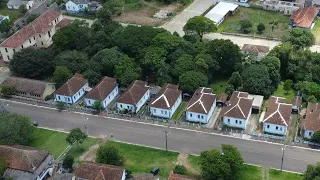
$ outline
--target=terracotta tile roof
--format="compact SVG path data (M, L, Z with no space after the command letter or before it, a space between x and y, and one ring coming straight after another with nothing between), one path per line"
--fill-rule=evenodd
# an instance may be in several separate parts
M76 74L64 84L58 89L53 93L56 94L68 96L71 96L78 92L88 81L85 79L84 78L82 74Z
M182 93L182 91L177 88L180 86L167 83L163 85L163 86L155 98L150 104L150 107L152 107L164 109L171 109L172 107L175 103Z
M228 97L228 95L226 93L222 93L218 95L217 100L218 101L222 102L226 102Z
M138 80L134 80L124 93L117 98L116 102L128 104L136 105L141 99L144 95L149 89L148 85L147 87L147 82Z
M242 47L242 51L245 51L252 55L258 56L259 53L268 53L269 51L269 47L267 46L256 45L250 44L244 44Z
M134 176L133 180L158 180L159 178L155 176L153 176L153 175L149 173L144 173L146 174L142 174L136 175Z
M320 129L320 104L318 103L313 103L309 102L308 105L306 113L306 116L304 122L303 129L314 131L319 131Z
M290 18L291 19L292 19L295 25L299 27L308 28L311 26L315 18L316 18L319 11L317 8L309 7L304 7L306 8L301 8L293 12L293 13Z
M177 174L176 174L172 171L171 171L168 179L171 180L198 180L195 178L183 175Z
M61 15L61 13L57 11L50 10L44 13L29 24L24 27L11 36L10 37L0 44L1 47L8 47L15 48L21 45L28 39L32 36L33 36L39 33L43 33L48 31L48 30L52 28L52 26L50 23Z
M298 96L296 96L291 102L291 104L294 106L298 106L296 107L301 108L302 102L302 98Z
M6 85L14 86L16 90L17 91L30 93L40 95L42 95L44 92L48 83L48 82L41 81L37 80L30 79L17 77L7 77L1 84L1 86ZM51 82L50 84L52 84Z
M78 168L75 173L75 175L77 178L81 178L91 180L121 180L125 169L124 167L115 166L106 164L102 164L90 162L82 162Z
M118 85L115 78L105 77L97 84L99 85L97 85L84 97L90 99L101 100L101 101L105 99L117 86Z
M222 110L221 115L224 116L236 118L240 118L246 120L252 107L253 99L249 99L248 96L249 94L245 92L242 92L234 91L227 106L225 106Z
M41 164L44 160L49 154L50 153L46 150L38 149L36 148L19 145L10 146L8 145L0 145L0 157L4 157L8 159L8 168L16 169L18 170L30 172L32 173L36 171L36 170Z
M287 104L285 103L286 99L284 98L279 97L271 96L268 102L268 107L267 107L263 121L264 122L286 126L288 126L291 118L292 105L291 104Z
M68 25L73 21L69 19L64 19L62 20L57 24L56 23L56 27L60 28L64 27Z
M199 113L204 114L208 114L213 104L215 103L216 99L216 95L214 94L212 94L212 90L210 88L206 88L202 87L202 88L197 89L188 104L187 107L186 111Z

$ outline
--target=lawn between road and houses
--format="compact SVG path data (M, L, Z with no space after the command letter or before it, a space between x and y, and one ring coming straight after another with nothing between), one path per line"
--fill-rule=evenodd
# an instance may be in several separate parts
M240 33L242 32L239 32L240 27L240 23L238 23L242 20L246 20L247 19L251 21L252 25L252 26L250 34L254 34L264 36L281 38L285 30L288 29L289 17L282 14L278 12L268 11L261 9L253 8L239 7L239 12L238 12L233 16L228 16L218 27L218 32ZM266 29L265 30L262 34L257 34L257 26L260 22L264 24ZM274 30L272 32L272 26L274 26Z
M0 15L5 16L9 16L10 21L14 23L16 19L17 20L20 16L21 18L21 15L18 10L12 10L7 8L7 1L3 1L5 2L1 2L0 5Z
M125 162L125 167L133 172L133 174L148 173L154 168L157 167L161 170L159 176L162 178L167 178L170 172L176 164L182 164L187 167L187 174L194 177L200 177L200 164L199 166L200 156L188 155L185 160L178 160L179 152L166 151L161 149L157 149L149 147L130 144L112 141L106 141L118 149L120 153L124 156ZM40 128L36 128L34 134L34 138L31 143L31 146L47 150L54 155L55 158L61 155L68 145L65 140L67 133L49 130ZM303 176L300 174L285 172L281 172L277 170L265 168L259 166L245 165L239 180L264 180L266 175L271 180L292 180L290 179L298 180L302 180ZM71 155L76 158L76 162L80 162L79 157L87 151L92 146L98 142L98 138L88 137L81 146L83 150L79 149L77 146L73 146L66 155ZM192 171L188 170L192 169Z

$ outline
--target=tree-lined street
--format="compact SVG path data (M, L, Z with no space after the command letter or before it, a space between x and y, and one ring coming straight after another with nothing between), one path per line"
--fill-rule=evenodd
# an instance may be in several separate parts
M84 115L88 118L87 125L87 129L90 136L100 137L113 135L113 139L126 142L140 144L165 149L165 131L169 131L168 138L168 146L169 150L179 151L191 154L200 154L200 152L213 148L220 148L222 144L231 144L236 146L239 150L247 163L261 165L267 167L280 168L281 164L282 150L283 145L275 144L271 144L257 141L253 141L229 137L202 133L164 127L132 122L123 121L107 118ZM5 106L8 111L22 115L30 116L31 120L39 122L39 126L60 130L69 131L74 128L79 127L84 130L85 126L84 118L81 114L69 112L59 112L55 110L47 109L10 102L5 102ZM319 152L317 151L293 147L285 147L283 170L303 172L308 164L314 164L320 160Z

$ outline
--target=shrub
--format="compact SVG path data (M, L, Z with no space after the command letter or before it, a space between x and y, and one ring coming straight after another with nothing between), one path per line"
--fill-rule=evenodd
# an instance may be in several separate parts
M183 175L186 174L187 170L185 167L186 166L180 165L176 165L173 171L174 171L174 173Z

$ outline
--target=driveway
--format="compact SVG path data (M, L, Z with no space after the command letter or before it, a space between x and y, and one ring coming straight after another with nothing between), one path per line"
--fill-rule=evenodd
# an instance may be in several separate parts
M171 21L163 25L162 27L167 30L173 33L175 31L182 36L184 35L183 28L183 27L189 19L195 16L201 15L204 12L212 5L216 3L216 0L194 0L194 2L186 8L179 14L174 17Z

